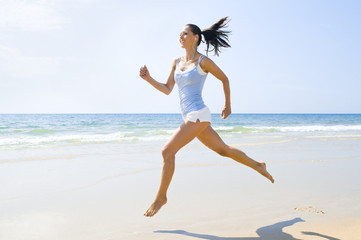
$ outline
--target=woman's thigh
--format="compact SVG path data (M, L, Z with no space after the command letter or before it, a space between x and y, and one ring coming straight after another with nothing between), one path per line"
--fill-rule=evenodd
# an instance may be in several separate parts
M180 149L191 141L207 128L207 127L211 123L207 122L198 122L194 123L194 122L187 121L181 125L166 144L163 149L163 151L167 151L167 153L172 154L176 154Z
M212 150L222 155L226 155L229 149L229 146L226 144L224 142L215 130L210 126L208 126L204 131L200 133L197 137L203 144Z

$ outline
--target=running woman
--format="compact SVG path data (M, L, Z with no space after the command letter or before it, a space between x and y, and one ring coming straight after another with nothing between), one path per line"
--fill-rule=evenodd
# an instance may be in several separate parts
M196 137L206 146L222 156L228 157L255 170L268 179L273 183L274 180L267 170L265 162L257 162L238 149L224 143L220 137L211 126L211 115L210 111L203 101L202 96L202 89L206 78L209 72L222 82L225 99L225 105L220 116L225 120L231 113L230 90L229 81L227 77L219 67L209 58L198 52L198 47L200 44L203 36L207 46L206 53L213 51L218 57L221 47L230 47L228 40L229 31L224 30L227 24L227 17L221 19L209 28L201 31L199 27L193 24L189 24L185 25L180 34L179 42L181 46L185 51L185 55L173 60L170 74L166 83L161 83L152 78L146 66L140 67L140 77L157 89L167 95L169 95L177 83L182 114L184 122L177 130L165 145L162 150L163 162L163 167L159 189L154 201L144 215L148 217L154 216L163 205L167 203L167 191L171 181L175 168L175 156L178 151ZM210 51L210 44L212 48Z

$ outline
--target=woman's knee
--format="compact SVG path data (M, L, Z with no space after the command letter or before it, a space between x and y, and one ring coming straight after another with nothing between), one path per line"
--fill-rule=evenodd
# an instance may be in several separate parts
M168 161L173 161L175 157L175 153L167 146L164 146L162 150L162 155L165 162Z

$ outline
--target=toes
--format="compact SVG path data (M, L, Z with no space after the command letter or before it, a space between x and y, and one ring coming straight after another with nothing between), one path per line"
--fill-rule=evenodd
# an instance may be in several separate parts
M153 216L155 213L153 210L148 209L144 214L144 216L149 217Z
M152 211L148 211L145 215L147 217L152 217L154 215Z
M270 175L269 174L269 178L272 182L273 184L274 180L273 177Z
M149 216L150 210L149 212L149 208L144 214L144 216Z

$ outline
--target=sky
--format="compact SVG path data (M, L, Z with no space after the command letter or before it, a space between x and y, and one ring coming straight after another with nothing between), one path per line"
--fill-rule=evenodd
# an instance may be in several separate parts
M152 77L161 82L166 82L170 72L172 60L185 54L179 43L179 34L185 24L192 23L205 30L224 16L229 16L230 43L232 47L222 51L219 57L209 54L210 58L224 71L230 80L232 113L361 113L361 1L341 0L232 0L215 1L211 0L156 1L84 0L0 0L0 113L180 113L177 86L169 96L158 91L139 77L139 68L146 64ZM213 113L220 113L224 105L224 95L221 82L209 73L203 91L203 99ZM205 45L201 44L197 50L205 55Z

